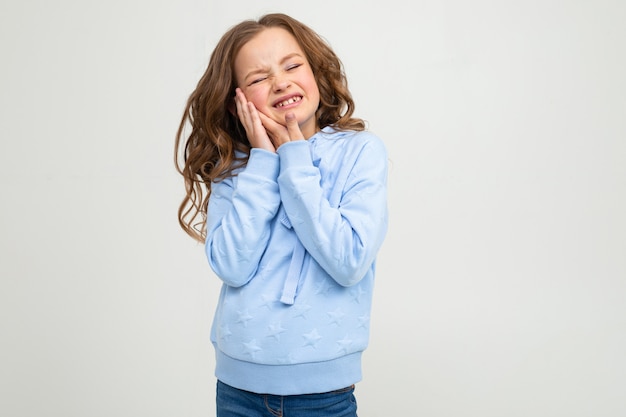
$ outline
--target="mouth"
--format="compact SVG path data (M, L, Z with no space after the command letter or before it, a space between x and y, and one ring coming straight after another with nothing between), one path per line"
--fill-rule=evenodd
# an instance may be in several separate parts
M303 97L299 95L295 95L277 102L274 105L275 108L281 108L289 106L293 104L301 101Z

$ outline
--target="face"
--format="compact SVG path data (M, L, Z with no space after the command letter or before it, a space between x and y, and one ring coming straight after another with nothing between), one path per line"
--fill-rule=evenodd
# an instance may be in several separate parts
M319 105L319 90L311 68L304 53L295 39L290 33L281 28L267 28L258 34L243 46L238 53L234 62L236 80L247 99L255 105L256 109L280 124L285 124L285 114L291 111L295 114L304 137L309 138L319 130L317 124L315 113Z

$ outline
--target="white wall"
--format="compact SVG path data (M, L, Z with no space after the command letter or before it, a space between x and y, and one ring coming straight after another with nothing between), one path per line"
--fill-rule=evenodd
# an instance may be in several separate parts
M214 416L213 354L208 333L219 284L207 267L202 250L177 227L176 210L184 188L173 167L173 138L186 99L202 73L215 42L231 24L272 11L284 11L305 22L327 38L344 61L359 114L388 145L391 160L390 193L391 227L379 261L371 346L365 356L365 379L357 388L360 416L496 416L623 416L626 412L626 215L626 7L622 1L402 1L231 2L119 0L101 1L3 1L0 6L0 184L2 191L0 250L0 416Z

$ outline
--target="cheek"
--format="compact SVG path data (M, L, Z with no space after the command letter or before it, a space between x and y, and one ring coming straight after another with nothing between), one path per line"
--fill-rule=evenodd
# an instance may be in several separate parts
M267 95L262 92L261 89L256 88L254 89L249 89L244 91L244 94L249 102L252 102L258 110L265 108L266 104L266 99Z
M310 97L317 97L317 98L319 102L319 89L316 81L313 75L311 74L308 78L306 83L307 87L306 87L309 92Z
M248 100L253 103L256 109L278 123L284 122L275 113L273 108L268 103L268 92L258 89L254 89L254 91L250 91L249 93L245 93Z

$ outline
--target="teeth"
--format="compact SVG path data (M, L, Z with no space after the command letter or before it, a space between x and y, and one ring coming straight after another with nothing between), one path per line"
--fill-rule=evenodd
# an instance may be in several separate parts
M283 102L277 104L277 107L281 107L297 102L301 100L301 97L293 97Z

